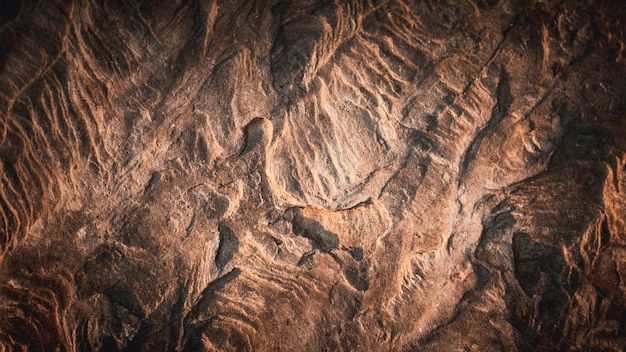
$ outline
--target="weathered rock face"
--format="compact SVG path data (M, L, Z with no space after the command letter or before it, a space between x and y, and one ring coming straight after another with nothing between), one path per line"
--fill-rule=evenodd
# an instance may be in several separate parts
M0 351L166 350L301 351L338 350L387 351L620 350L626 346L626 165L626 8L618 1L312 1L67 1L1 2L0 63Z

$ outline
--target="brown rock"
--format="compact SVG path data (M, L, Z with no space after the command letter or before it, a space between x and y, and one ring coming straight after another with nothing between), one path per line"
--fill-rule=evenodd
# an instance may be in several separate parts
M623 350L626 345L626 123L625 7L618 1L418 1L396 0L322 1L12 1L0 1L0 351L26 350L229 351L432 351Z

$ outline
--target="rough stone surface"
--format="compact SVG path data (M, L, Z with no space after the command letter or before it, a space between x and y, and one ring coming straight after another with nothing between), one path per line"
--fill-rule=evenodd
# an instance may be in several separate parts
M3 1L0 7L0 351L435 351L624 350L626 341L626 7L618 0L594 1L453 0L449 1L370 0L97 1L93 0Z

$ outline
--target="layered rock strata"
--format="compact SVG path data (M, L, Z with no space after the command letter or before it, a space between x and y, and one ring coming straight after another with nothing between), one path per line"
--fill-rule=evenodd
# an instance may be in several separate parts
M406 0L132 1L0 1L0 241L0 351L138 351L433 351L622 350L626 344L626 87L626 8L618 1L410 1Z

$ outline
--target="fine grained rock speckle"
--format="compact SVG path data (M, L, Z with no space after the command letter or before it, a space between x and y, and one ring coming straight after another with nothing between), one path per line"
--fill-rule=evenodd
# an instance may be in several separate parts
M316 1L66 1L0 1L0 351L138 351L435 351L622 350L626 344L626 123L625 7L618 1L418 1L400 0Z

